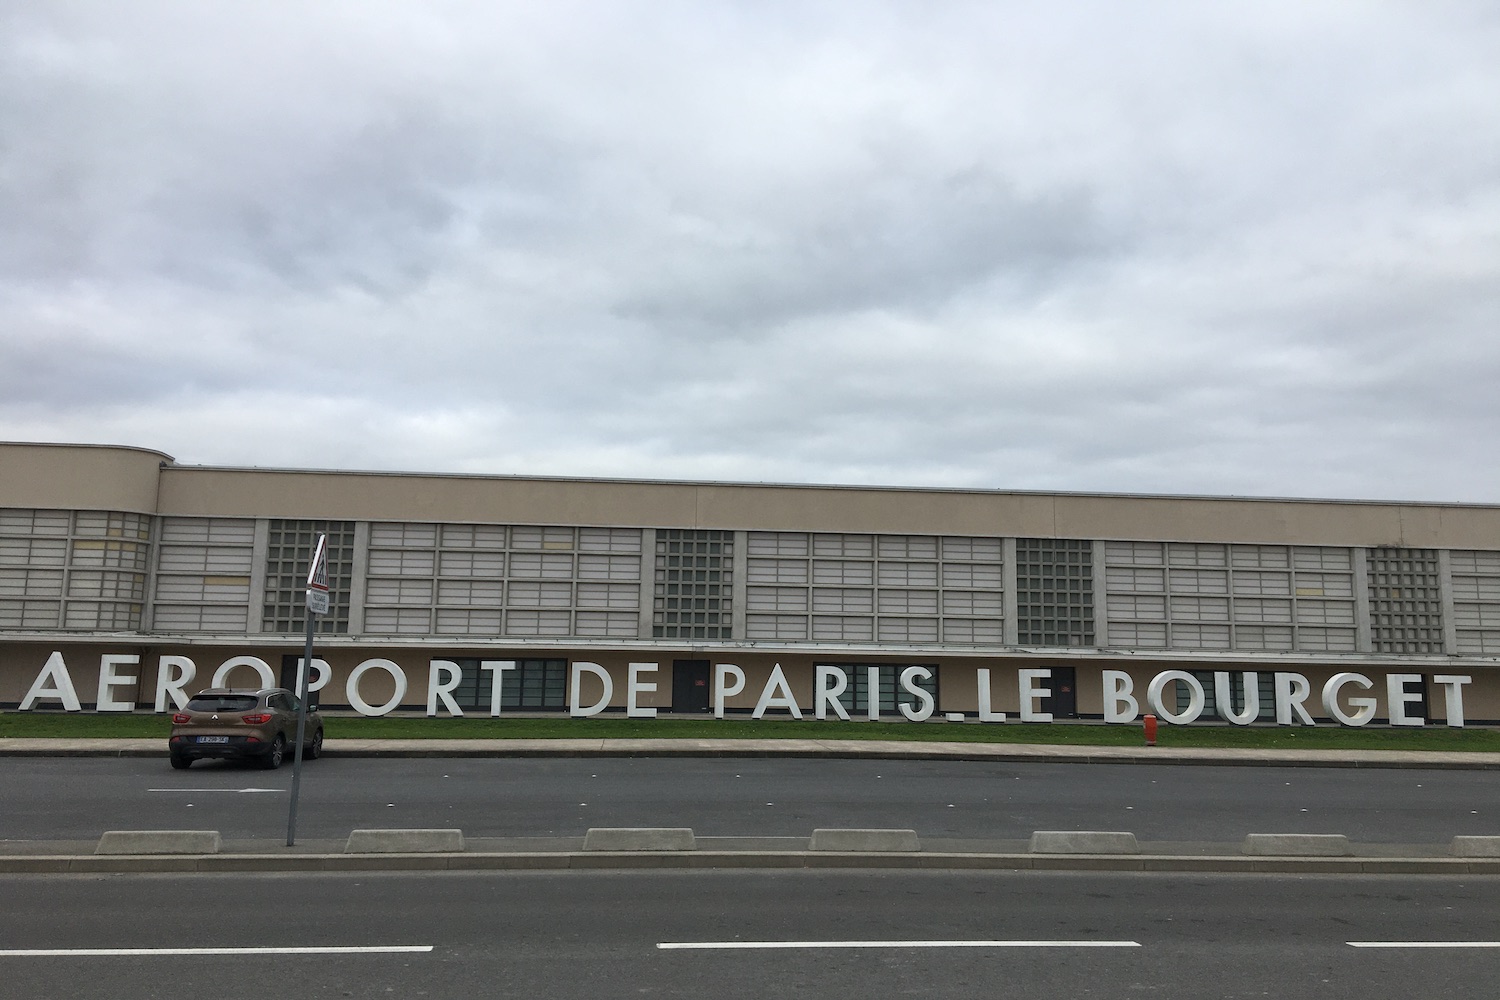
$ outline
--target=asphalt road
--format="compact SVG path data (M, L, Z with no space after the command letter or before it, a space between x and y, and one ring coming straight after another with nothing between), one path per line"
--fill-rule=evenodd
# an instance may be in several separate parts
M1095 996L1320 998L1476 997L1492 995L1500 964L1499 937L1500 881L1443 877L1298 877L1055 873L721 872L681 873L524 873L46 877L0 877L0 990L6 997L69 997L78 1000L295 995L313 997L547 998L816 996L825 1000L882 996L1075 998ZM79 954L79 949L249 948L375 949L295 954Z
M304 764L298 837L343 839L355 828L437 827L462 829L467 837L575 837L596 826L691 826L700 836L805 837L819 827L912 828L925 838L988 840L1025 839L1035 830L1128 830L1144 840L1237 843L1249 832L1339 833L1370 844L1446 844L1453 836L1500 834L1495 772L1471 771L810 759L631 758L326 759ZM0 767L0 840L92 840L109 829L217 829L227 839L285 838L290 766L274 772L213 762L174 772L163 758L9 758Z

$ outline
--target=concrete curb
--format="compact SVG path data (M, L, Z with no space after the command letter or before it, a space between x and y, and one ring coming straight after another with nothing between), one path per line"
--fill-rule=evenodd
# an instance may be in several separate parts
M1500 859L1442 858L1290 858L1231 856L956 854L897 852L834 852L592 851L559 853L451 853L274 855L252 854L158 855L53 855L0 857L0 874L167 873L251 872L314 873L389 871L599 870L616 869L946 869L1020 871L1162 872L1273 874L1393 874L1500 875Z

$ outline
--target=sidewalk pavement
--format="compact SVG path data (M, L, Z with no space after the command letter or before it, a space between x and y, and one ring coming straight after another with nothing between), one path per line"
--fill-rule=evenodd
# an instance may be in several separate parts
M935 759L1080 763L1169 763L1186 765L1457 769L1500 770L1500 753L1439 751L1234 749L1230 748L1112 747L1074 745L807 739L330 739L324 744L327 757L819 757L866 759ZM77 756L166 757L165 739L9 738L0 738L0 756L55 757Z

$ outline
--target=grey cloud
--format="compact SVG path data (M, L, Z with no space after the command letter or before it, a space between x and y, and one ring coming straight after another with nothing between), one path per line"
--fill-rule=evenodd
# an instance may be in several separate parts
M621 316L657 324L668 330L767 330L798 317L879 309L930 311L976 285L996 283L1022 299L1033 297L1068 272L1118 248L1086 192L1061 191L1034 198L1020 197L997 177L971 175L938 179L904 178L890 192L874 186L829 184L819 190L788 192L789 208L775 241L726 251L689 244L667 247L665 274L644 276L635 290L615 307Z
M496 6L455 1L423 5L48 5L0 15L0 436L130 440L203 462L1124 490L1492 499L1500 477L1477 457L1500 430L1490 388L1500 371L1499 131L1493 113L1500 21L1482 4L1347 9L1284 4L1116 6L813 4ZM308 441L298 406L310 384L322 437Z

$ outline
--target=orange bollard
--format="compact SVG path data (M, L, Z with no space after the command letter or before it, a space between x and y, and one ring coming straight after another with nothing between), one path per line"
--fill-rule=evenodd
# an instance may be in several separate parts
M1157 742L1157 735L1158 721L1155 715L1147 714L1143 720L1143 724L1145 740L1147 746L1155 746Z

